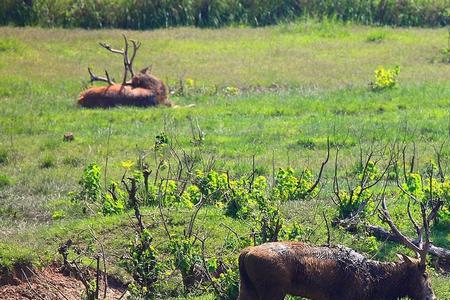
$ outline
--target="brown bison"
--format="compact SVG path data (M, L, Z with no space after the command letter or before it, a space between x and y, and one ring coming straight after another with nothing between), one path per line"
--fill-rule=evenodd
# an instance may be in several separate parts
M428 300L435 299L425 268L418 260L404 256L401 262L395 263L370 260L350 249L342 246L332 247L314 247L302 243L280 242L274 242L244 249L241 253L239 259L239 269L241 278L239 300L282 300L287 294L305 297L316 300L393 300L403 297L408 296L416 300Z
M93 87L88 89L81 93L78 102L80 106L93 108L100 107L104 108L118 106L139 106L143 107L160 105L173 106L172 102L168 99L165 85L161 80L149 73L148 67L135 74L133 70L133 61L141 44L138 42L131 40L133 51L130 59L128 55L129 47L129 43L127 38L123 35L125 43L125 49L121 50L114 49L109 45L105 43L99 43L102 47L113 53L119 54L123 56L124 64L124 73L122 83L118 84L113 81L105 69L105 77L100 77L95 75L89 67L90 82L98 81L107 82L109 86ZM131 79L127 80L129 71Z
M437 212L440 204L434 204L431 211L427 214L428 205L420 202L422 217L422 227L414 219L408 207L408 215L418 235L417 240L412 240L401 233L392 220L383 197L381 203L380 213L390 228L392 232L403 245L415 252L420 259L416 259L401 255L401 261L395 263L391 262L383 262L367 259L362 255L345 246L327 247L315 247L303 243L285 242L274 242L244 249L239 256L240 287L239 300L282 300L287 294L305 297L315 300L394 300L403 297L409 297L415 300L431 300L435 299L426 270L426 257L431 245L429 223Z

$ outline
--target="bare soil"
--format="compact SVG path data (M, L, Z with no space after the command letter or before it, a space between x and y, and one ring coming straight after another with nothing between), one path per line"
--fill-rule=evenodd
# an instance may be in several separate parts
M24 299L57 300L65 299L72 300L80 300L83 294L84 286L80 281L73 277L64 275L58 266L53 265L41 270L32 270L27 267L18 268L7 275L0 275L0 300L20 300ZM106 291L106 297L104 297L104 284L100 285L100 299L119 299L123 294L125 290L123 286L119 286L110 282Z

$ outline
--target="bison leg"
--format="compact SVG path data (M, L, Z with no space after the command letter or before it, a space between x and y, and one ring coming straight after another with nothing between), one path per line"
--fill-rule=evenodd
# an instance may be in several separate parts
M286 294L278 292L279 293L275 292L267 294L262 297L262 300L283 300L285 298Z
M239 290L239 295L237 300L260 300L260 299L254 291L250 289L243 288L241 284L240 292Z

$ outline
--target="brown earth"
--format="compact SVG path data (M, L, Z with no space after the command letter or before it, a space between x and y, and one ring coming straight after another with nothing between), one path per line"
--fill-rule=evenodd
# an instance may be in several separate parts
M80 281L73 277L64 275L58 266L50 266L42 270L32 270L27 267L17 269L8 275L0 276L0 300L20 300L24 299L57 300L79 300L83 294L84 286ZM124 287L110 282L107 289L106 296L104 298L104 285L100 284L100 299L120 299L124 292Z

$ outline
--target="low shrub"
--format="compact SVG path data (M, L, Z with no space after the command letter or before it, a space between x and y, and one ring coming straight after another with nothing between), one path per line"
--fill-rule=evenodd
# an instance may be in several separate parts
M40 159L39 163L39 167L42 169L48 169L52 168L56 166L56 158L52 155L47 155Z
M153 240L152 236L148 230L144 229L143 231L136 235L136 239L129 244L127 255L122 259L121 263L127 272L132 276L134 280L128 287L128 289L132 295L139 297L143 296L151 298L154 294L154 286L158 279L160 271L161 271L160 266L157 260L157 252L153 245Z
M401 67L397 66L392 69L387 69L381 66L375 70L375 81L370 83L370 88L374 91L379 91L393 88L397 86L398 82L398 76L400 72L400 68Z
M93 163L85 168L83 172L82 176L79 182L80 191L72 195L72 200L76 202L81 201L91 202L92 203L97 202L101 193L100 178L100 168L97 164Z

